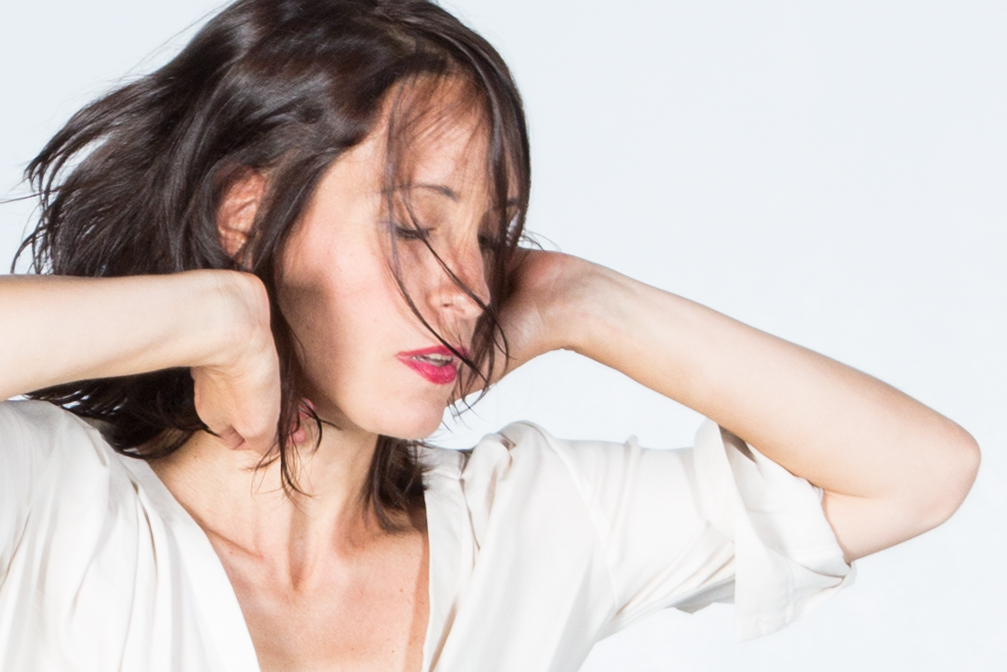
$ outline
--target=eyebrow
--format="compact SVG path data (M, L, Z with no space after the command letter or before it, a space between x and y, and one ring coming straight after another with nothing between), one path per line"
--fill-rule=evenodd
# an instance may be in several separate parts
M422 189L431 190L450 199L457 203L460 199L457 193L449 187L445 185L426 183L409 183L397 188L397 190Z
M431 190L448 198L454 202L459 202L461 197L452 189L445 185L429 183L408 183L391 190L394 191L416 189L424 189ZM510 198L504 203L505 207L511 207L520 205L520 198ZM382 192L387 194L390 191L386 189Z

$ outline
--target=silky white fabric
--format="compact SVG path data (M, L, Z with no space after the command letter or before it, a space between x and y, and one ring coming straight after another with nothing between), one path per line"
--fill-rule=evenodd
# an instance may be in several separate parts
M430 541L430 617L424 651L424 671L553 672L577 670L595 641L660 608L694 609L735 596L737 633L742 639L771 632L810 610L853 579L820 506L821 492L754 451L739 451L723 441L719 427L706 422L691 450L645 450L635 444L559 441L533 425L519 422L483 439L473 451L425 450L423 459L428 465L426 501ZM65 411L41 402L0 403L0 670L257 671L253 647L229 581L207 538L144 462L116 454L93 428Z

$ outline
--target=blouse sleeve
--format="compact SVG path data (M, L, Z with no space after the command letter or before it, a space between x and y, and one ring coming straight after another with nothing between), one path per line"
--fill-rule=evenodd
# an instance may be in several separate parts
M737 639L748 639L774 632L821 604L854 578L821 507L821 491L749 447L742 451L723 439L722 430L709 420L700 427L692 450L642 450L633 439L624 444L560 441L544 435L571 474L585 500L605 554L616 602L606 635L658 609L672 607L692 612L716 601L734 601Z

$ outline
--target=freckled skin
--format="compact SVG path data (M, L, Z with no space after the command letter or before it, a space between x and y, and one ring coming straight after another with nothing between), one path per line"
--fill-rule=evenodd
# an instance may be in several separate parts
M285 254L279 301L304 349L303 363L308 379L308 395L320 413L343 427L347 423L369 432L407 438L424 438L437 428L452 391L451 386L433 385L401 362L396 355L439 345L439 341L422 325L403 300L390 269L389 214L384 212L383 175L386 157L379 132L340 158L323 178L308 211L292 233ZM415 159L414 184L447 186L456 199L422 185L409 190L412 206L437 253L476 294L488 301L478 229L489 204L485 183L480 177L484 154L473 126L450 127L421 145ZM467 347L481 310L446 274L420 240L398 240L396 244L406 288L425 319L451 344Z
M320 417L340 428L323 434L322 452L345 453L346 448L327 448L333 438L363 447L350 459L358 475L366 470L376 434L421 439L437 428L455 386L435 384L401 361L398 355L440 345L403 300L390 267L392 229L383 194L386 155L380 126L369 138L337 160L322 179L304 215L291 234L284 254L278 304L301 344L307 394ZM227 533L215 534L213 521L201 521L223 562L239 600L263 670L419 670L428 615L428 539L422 510L400 521L403 531L388 535L367 517L315 513L304 527L316 531L327 516L332 518L332 535L316 544L277 539L276 553L291 560L277 563L270 555L233 542ZM415 187L408 189L412 207L432 246L458 277L485 302L489 300L478 233L490 200L482 172L486 159L477 125L461 123L448 126L416 147L412 156ZM406 289L425 320L454 346L468 348L481 309L450 279L420 239L398 237L396 245ZM324 464L304 471L313 484L323 481ZM310 490L321 499L320 487Z

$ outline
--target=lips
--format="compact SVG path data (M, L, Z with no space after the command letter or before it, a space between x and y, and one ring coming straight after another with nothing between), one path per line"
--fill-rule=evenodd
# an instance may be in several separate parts
M439 385L445 385L453 383L456 379L458 374L458 358L451 350L444 346L437 346L419 350L399 353L397 357L400 361L411 368L431 383ZM464 353L463 349L458 351Z

